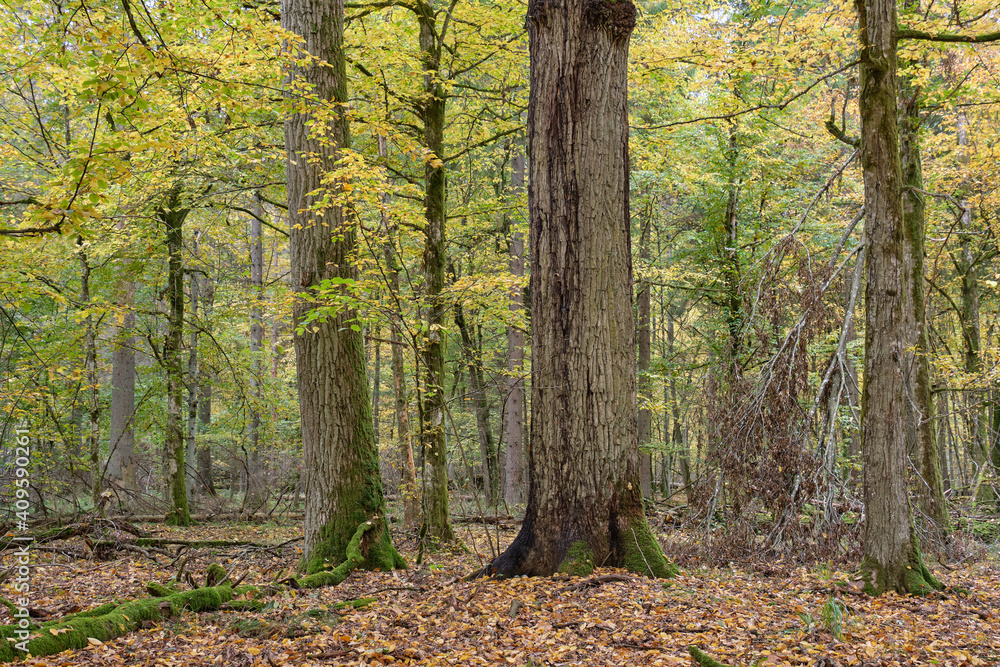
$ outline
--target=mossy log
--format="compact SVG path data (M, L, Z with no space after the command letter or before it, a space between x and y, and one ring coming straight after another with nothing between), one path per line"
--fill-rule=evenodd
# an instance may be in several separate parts
M709 656L692 644L688 649L689 652L692 657L701 667L731 667L728 665L718 661Z
M103 641L112 640L134 630L144 621L154 621L181 614L185 609L197 612L217 610L222 604L231 601L235 593L229 584L146 599L125 602L119 605L107 604L89 612L83 612L60 620L37 625L24 618L21 624L0 626L0 662L10 662L30 655L34 657L52 655L68 649L77 649L87 646L91 638Z

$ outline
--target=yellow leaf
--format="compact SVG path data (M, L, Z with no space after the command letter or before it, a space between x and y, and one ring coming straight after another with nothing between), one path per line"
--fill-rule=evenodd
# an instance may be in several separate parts
M95 638L91 637L88 638L88 643L95 646L102 646L103 642Z

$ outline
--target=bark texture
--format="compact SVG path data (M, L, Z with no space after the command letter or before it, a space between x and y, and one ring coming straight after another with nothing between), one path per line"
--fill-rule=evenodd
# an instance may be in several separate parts
M343 50L343 0L282 0L281 27L303 38L299 48L320 59L290 68L288 88L302 103L285 121L292 286L298 294L292 315L297 328L294 339L304 455L305 539L302 566L307 573L316 573L346 561L348 544L361 525L371 520L372 528L365 531L362 548L365 558L359 567L388 569L405 565L390 541L388 530L376 444L374 440L362 336L350 326L355 315L349 307L324 320L304 321L313 304L306 299L323 280L354 278L355 227L346 223L340 207L328 206L318 210L314 191L325 189L321 178L335 167L338 150L348 144L348 125L341 109L325 102L346 103L346 80Z
M855 0L860 23L861 87L859 102L861 117L861 157L865 191L866 279L866 323L865 370L862 400L862 444L865 517L861 570L867 593L876 594L889 590L920 595L940 586L924 565L916 538L907 492L906 443L906 394L902 367L907 341L906 300L904 274L904 237L899 136L897 122L897 88L896 13L895 0Z
M629 185L626 74L629 37L636 19L632 2L571 2L567 0L531 0L528 9L531 73L528 127L532 286L532 423L528 455L529 487L525 517L517 538L488 568L496 575L548 575L558 571L585 573L597 565L618 566L657 577L672 573L645 518L640 492L636 418L635 349L628 194Z
M417 16L420 29L420 45L424 78L424 95L422 106L425 147L433 157L425 161L425 241L423 260L427 332L422 349L425 371L421 432L422 458L431 466L431 475L423 501L424 535L445 542L455 541L455 536L450 522L445 427L445 319L448 309L441 297L445 284L446 248L445 214L446 210L446 185L444 162L444 138L446 95L438 74L443 38L438 39L435 10L430 3L417 3Z
M188 505L185 469L185 442L182 410L184 385L184 365L182 359L182 342L184 315L184 289L182 256L183 236L183 223L189 211L181 206L179 194L175 191L164 205L158 209L157 216L165 227L168 256L167 293L167 331L163 347L162 361L167 377L167 407L165 435L165 464L164 471L167 499L169 507L165 521L172 525L190 525L191 521Z
M909 337L914 350L908 375L912 392L911 410L915 428L917 449L916 456L921 479L920 495L925 512L934 522L941 533L946 535L950 529L950 521L944 491L937 437L935 410L931 388L930 340L926 312L926 300L924 280L925 232L925 201L919 138L919 92L911 87L904 76L901 83L902 114L900 120L901 159L904 232L908 257L907 272L913 327Z

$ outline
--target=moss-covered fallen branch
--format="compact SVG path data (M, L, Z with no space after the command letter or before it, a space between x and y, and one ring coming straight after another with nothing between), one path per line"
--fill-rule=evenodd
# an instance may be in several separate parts
M690 654L701 667L730 667L729 665L720 662L712 658L693 645L691 645L688 650Z
M217 610L223 603L231 601L235 593L228 584L185 592L175 592L165 596L126 602L119 605L107 604L89 612L83 612L64 619L35 626L25 619L19 624L0 626L0 662L8 662L31 655L35 657L51 655L69 649L74 649L86 647L90 638L102 641L109 641L134 630L144 621L154 621L181 614L185 609L197 612Z
M311 589L337 585L343 581L354 569L364 561L364 556L360 548L361 541L365 533L375 525L375 521L369 520L359 525L346 548L346 557L345 561L332 570L317 573L301 577L297 579L291 578L284 582L294 587Z

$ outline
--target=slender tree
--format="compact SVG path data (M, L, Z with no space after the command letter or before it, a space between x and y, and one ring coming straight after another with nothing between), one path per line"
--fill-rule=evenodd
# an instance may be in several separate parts
M174 525L189 525L191 520L189 511L185 469L185 442L182 411L184 384L184 366L182 360L182 341L184 317L184 299L182 254L183 242L183 223L191 209L182 206L179 188L175 188L168 196L167 201L157 209L157 217L165 226L168 257L167 290L167 329L161 360L167 376L167 409L165 435L165 469L166 493L169 507L166 518L167 522Z
M527 454L529 477L526 512L519 535L488 569L498 575L547 575L556 571L585 572L597 565L620 566L655 576L668 576L672 571L646 521L639 486L639 458L636 425L636 371L628 194L629 180L626 76L629 40L637 14L631 1L575 2L568 0L531 0L527 9L531 66L528 123L530 246L532 274L532 426Z

